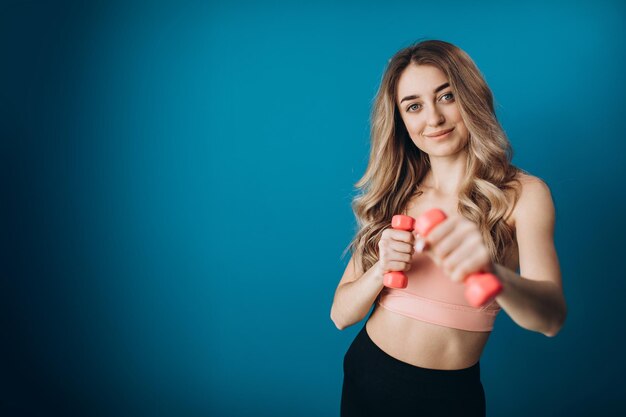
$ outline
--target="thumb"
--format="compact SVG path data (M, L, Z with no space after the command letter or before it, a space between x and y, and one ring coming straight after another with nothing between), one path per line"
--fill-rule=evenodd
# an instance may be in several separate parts
M434 263L438 266L440 266L441 262L439 258L432 252L431 248L426 239L418 234L415 234L415 241L414 248L417 253L421 253L430 257Z
M421 253L425 251L427 243L425 239L418 234L416 234L415 237L415 242L414 247L416 252Z

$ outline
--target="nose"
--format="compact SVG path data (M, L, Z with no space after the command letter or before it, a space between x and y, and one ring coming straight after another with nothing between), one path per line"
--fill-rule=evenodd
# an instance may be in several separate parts
M438 107L435 105L433 106L429 106L429 108L427 111L427 124L430 126L435 127L440 125L444 123L445 119L443 115L440 111Z

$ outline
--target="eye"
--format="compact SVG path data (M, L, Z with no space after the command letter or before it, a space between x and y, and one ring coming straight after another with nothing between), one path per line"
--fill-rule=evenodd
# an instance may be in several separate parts
M421 108L421 104L417 103L415 103L407 107L407 111L412 111L410 110L416 106L419 106L419 108L415 108L415 110L419 110L417 109Z
M454 97L453 93L449 92L443 95L442 95L440 99L445 99L445 101L451 101L455 98Z

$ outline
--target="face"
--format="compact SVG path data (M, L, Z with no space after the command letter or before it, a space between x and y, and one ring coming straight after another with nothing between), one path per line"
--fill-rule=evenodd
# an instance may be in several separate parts
M398 80L396 103L409 135L416 146L422 151L431 156L447 156L455 154L463 150L468 140L468 131L463 121L453 92L444 73L434 66L410 64L403 72Z

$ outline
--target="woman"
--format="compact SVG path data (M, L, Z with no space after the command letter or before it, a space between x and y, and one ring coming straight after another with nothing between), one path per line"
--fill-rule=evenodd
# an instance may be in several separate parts
M374 310L345 355L341 416L397 416L448 415L460 411L466 416L485 416L485 398L480 376L480 358L498 312L503 309L519 326L551 337L557 334L565 319L566 307L553 235L555 212L549 188L543 181L511 165L512 147L495 116L492 93L471 58L458 47L443 41L430 40L417 43L396 53L388 63L372 110L371 153L367 170L356 186L362 191L352 204L360 228L349 246L352 256L336 289L330 317L340 330L361 321L374 303ZM475 271L491 271L503 285L503 291L492 301L480 308L471 307L463 297L462 278ZM389 227L393 215L402 213L416 218L431 207L443 210L449 216L425 237ZM402 290L383 286L384 272L405 270L409 285Z

